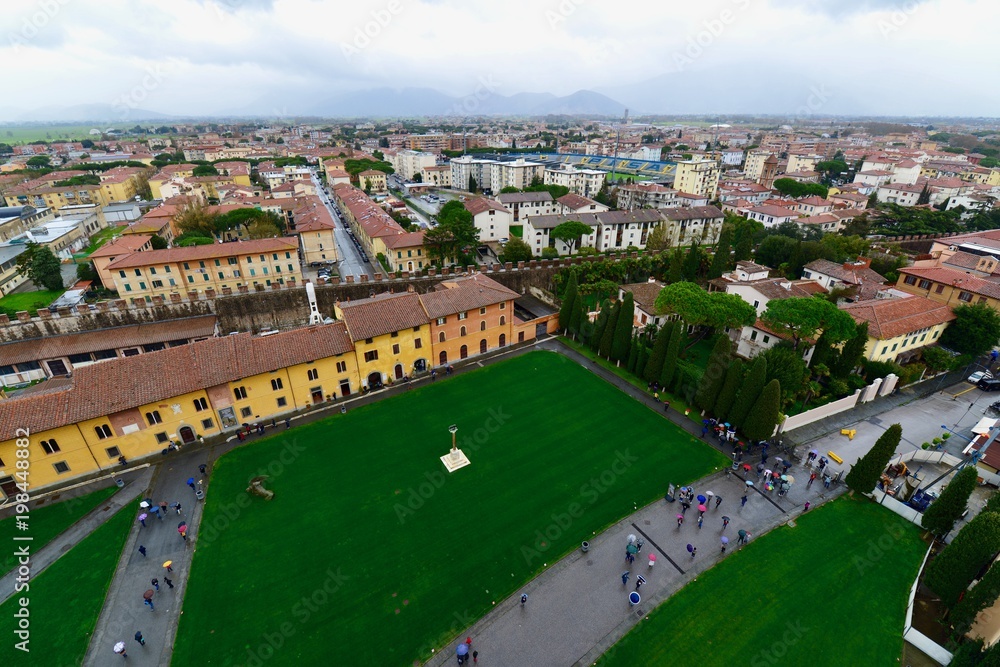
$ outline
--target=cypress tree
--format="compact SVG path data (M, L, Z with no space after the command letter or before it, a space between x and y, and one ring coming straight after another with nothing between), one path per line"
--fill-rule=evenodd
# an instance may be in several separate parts
M767 362L764 356L758 355L754 360L743 384L738 392L730 411L728 420L735 430L743 425L758 399L766 383Z
M892 425L881 435L873 446L851 469L844 480L851 489L861 493L870 493L874 490L881 475L900 443L902 430L899 423Z
M648 382L658 381L662 370L666 354L666 350L674 327L674 321L667 321L660 329L657 333L652 350L649 356L643 372L643 378Z
M709 279L718 278L730 268L730 258L732 238L732 228L728 225L724 225L717 243L708 274Z
M833 349L828 334L824 331L817 340L810 362L810 368L814 368L819 365L826 365L828 368L834 359Z
M696 282L701 274L702 252L697 241L693 241L683 262L682 271L684 279L689 282Z
M955 606L949 618L957 635L963 635L967 633L979 612L995 603L1000 595L1000 568L994 564L983 577Z
M638 340L634 335L630 342L626 368L629 373L634 373L638 355Z
M684 262L684 253L678 246L674 251L669 261L668 278L668 282L671 283L680 282L684 280L684 274L683 270Z
M598 354L605 358L610 358L611 353L621 309L621 302L616 301L611 308L606 326L601 337L598 350Z
M991 561L1000 548L1000 514L991 512L979 514L966 524L955 537L927 567L924 582L929 588L940 596L944 604L949 608L953 607L980 570Z
M753 248L753 236L748 224L744 224L736 233L736 240L734 248L734 261L745 261L751 259Z
M644 377L645 368L649 359L649 348L644 344L640 344L638 356L635 371L635 375L639 377Z
M563 296L562 305L559 314L559 328L566 332L570 327L570 323L572 318L573 306L578 294L578 286L575 272L570 272L570 276Z
M735 359L730 365L726 373L725 379L714 406L714 413L715 417L721 420L726 421L738 391L743 381L745 369L743 361L739 359Z
M610 318L611 309L609 304L606 300L601 306L599 314L593 327L589 341L589 346L596 352L600 345L601 340Z
M831 375L838 379L846 379L862 361L868 340L868 323L864 322L856 327L856 332L854 336L847 340L835 362L831 367Z
M672 382L675 378L678 356L682 338L686 328L683 321L678 320L671 334L670 340L667 347L663 366L660 377L660 385L665 388L670 387Z
M956 474L937 499L926 509L921 518L921 525L935 535L943 537L953 529L955 523L965 511L970 496L977 484L977 469L975 465L965 467Z
M780 410L781 392L779 380L773 379L765 386L746 419L743 427L743 431L747 438L753 441L765 440L772 436L780 418Z
M625 294L620 306L610 352L611 359L617 362L626 362L628 355L633 333L634 317L634 298L631 292Z
M570 314L569 327L570 332L578 335L582 335L581 324L585 317L583 297L578 293L575 296Z
M708 363L700 381L695 397L695 406L711 414L722 385L732 356L732 344L728 337L720 334L709 357Z

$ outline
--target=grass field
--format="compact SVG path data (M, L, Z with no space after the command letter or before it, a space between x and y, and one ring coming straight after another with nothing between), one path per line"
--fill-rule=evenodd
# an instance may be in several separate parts
M641 181L649 180L650 177L642 175L631 174L619 172L615 172L614 179L609 171L606 178L610 182L615 182L626 181L630 179L636 182Z
M263 660L269 664L326 664L331 661L345 665L409 665L424 659L543 569L601 529L663 494L664 480L694 480L724 465L725 458L570 360L554 353L536 352L420 388L235 450L220 460L212 476L172 664L237 665ZM241 508L248 479L269 467L275 498ZM449 424L458 424L458 442L473 464L449 476L438 459L450 449ZM564 529L554 522L576 503L582 508Z
M841 666L845 665L896 666L902 650L902 630L908 594L926 549L917 527L863 498L843 497L797 519L797 527L784 526L761 537L723 561L660 606L607 653L598 663L603 667L626 665L686 666L775 665Z
M116 234L120 233L123 227L113 225L100 231L96 234L90 237L90 244L79 254L85 257L97 250Z
M14 595L0 606L0 617L10 620L19 608L18 598L24 596L30 598L30 653L26 654L14 648L15 640L10 632L6 641L0 642L0 664L9 665L50 667L56 665L78 665L82 663L123 547L134 520L134 507L125 507L51 566L31 579L28 594Z
M0 312L7 312L11 319L15 319L14 314L18 311L29 311L33 316L36 310L45 308L53 301L61 295L64 291L33 291L31 292L20 292L6 295L0 299Z
M16 528L16 518L12 516L0 521L0 544L13 544L14 535L28 535L32 536L31 549L35 553L93 509L102 503L117 491L116 486L96 491L81 497L32 509L30 513L29 532L21 531ZM6 553L0 560L0 573L6 573L16 565L16 557L11 553Z
M95 128L103 130L113 127L124 129L125 125L118 126L98 125L92 124L90 125L52 125L30 126L25 125L7 126L0 126L0 143L16 144L40 140L54 141L62 141L81 140L89 138L94 139L89 134L90 130Z

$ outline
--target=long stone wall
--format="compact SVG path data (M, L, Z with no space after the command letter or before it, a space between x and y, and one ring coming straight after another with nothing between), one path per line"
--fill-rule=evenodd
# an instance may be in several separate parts
M41 310L33 315L23 310L12 320L0 312L0 343L10 342L203 315L216 314L222 333L286 329L308 324L308 310L305 286L273 284L270 289L241 289L236 292L225 289L221 295L207 289L204 293L172 294L169 299L158 296L147 302L141 298L101 302L92 307L85 304L72 308L60 308L55 312ZM361 299L389 291L397 292L411 290L424 294L444 279L462 274L454 271L430 269L425 275L410 275L404 272L397 277L387 277L377 273L374 278L349 276L342 282L336 278L330 282L320 280L315 285L318 308L324 316L331 316L335 302ZM553 292L555 275L568 266L596 261L620 261L627 256L622 254L608 257L567 258L556 260L541 260L502 265L492 265L486 268L468 267L467 271L478 270L512 290L524 295L532 288Z

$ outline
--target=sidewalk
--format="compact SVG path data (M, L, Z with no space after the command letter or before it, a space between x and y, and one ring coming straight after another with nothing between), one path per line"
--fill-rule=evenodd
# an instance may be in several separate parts
M137 474L130 474L127 470L119 476L126 480L126 486L90 512L42 548L31 555L31 577L36 577L114 515L118 510L134 501L147 488L152 475L151 469L145 467ZM13 595L17 572L16 568L0 578L0 604ZM75 495L86 495L82 492Z

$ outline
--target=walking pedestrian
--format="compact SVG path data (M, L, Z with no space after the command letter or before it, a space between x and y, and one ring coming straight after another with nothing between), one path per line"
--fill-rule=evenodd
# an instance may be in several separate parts
M285 422L285 426L286 430L290 428L290 418L286 418L284 424Z
M478 651L473 651L473 661L474 663L478 663Z
M646 583L646 582L645 578L640 574L641 575L637 575L636 585L635 590L638 591L642 584Z
M716 496L715 503L715 508L718 509L718 508L721 504L722 500L723 500L721 496Z
M659 400L659 394L658 392L654 392L654 400L658 402Z
M748 500L748 495L745 493L741 498L741 507L745 506Z
M667 412L669 411L670 402L669 401L665 401L664 404L664 411Z
M182 511L182 506L180 502L176 502L170 506L175 509L176 509L176 513L179 515ZM193 479L191 480L192 484L192 488L194 488L193 483Z
M520 599L521 607L524 608L528 598L528 596L525 592L524 594L522 594Z
M629 553L627 555L627 559L630 565L634 562L635 558L633 554Z
M698 518L698 528L701 529L703 524L703 514L700 514Z
M142 526L142 527L146 527L145 520L147 518L147 514L144 513L139 515L138 520Z
M143 636L141 631L137 631L134 636L134 638L139 644L144 646L145 644L145 640Z
M825 488L829 488L831 484L831 479L829 475L824 475L823 482L824 482L824 486Z
M811 503L807 501L804 506L804 512L809 510L811 506Z
M165 576L162 578L164 579L164 583L168 586L169 590L174 588L172 581L172 580Z
M807 483L807 488L810 487L817 477L817 473L815 471L810 474L810 475L809 479Z
M207 471L207 465L205 464L200 464L199 467L199 471L201 475L205 475Z
M159 591L159 582L157 578L153 578L151 581L152 586L153 586L156 591Z
M171 566L172 565L172 561L167 560L169 561L164 562L163 566L165 567L167 572L173 572L173 570Z
M116 654L121 655L123 659L127 659L127 654L124 642L118 642L113 649Z
M738 532L738 544L742 545L746 543L748 533L745 530L741 529Z
M683 514L678 514L676 518L677 518L677 523L678 529L681 527L684 521L684 517Z
M144 557L146 557L146 548L142 545L141 544L138 548L139 553Z
M705 438L708 432L709 428L707 424L702 427L701 438Z
M628 571L624 571L621 576L623 587L626 586L630 576L630 574Z
M151 599L145 599L143 603L150 607L151 612L154 611L154 607L153 603Z
M687 545L689 546L689 550L691 554L691 558L694 559L696 555L697 549L697 548L692 545Z
M722 517L723 525L722 529L723 531L728 527L730 520L730 519L727 515Z
M276 428L276 419L272 418L271 426L272 428Z
M690 508L691 504L691 503L686 500L685 500L681 502L682 506L682 512L685 513Z

